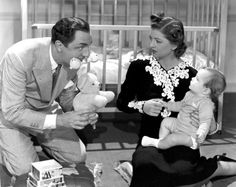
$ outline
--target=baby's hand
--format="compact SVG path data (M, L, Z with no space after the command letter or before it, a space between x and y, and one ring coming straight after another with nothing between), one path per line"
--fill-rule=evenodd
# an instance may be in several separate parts
M199 144L202 144L204 142L205 138L205 134L203 133L197 133L196 135L196 139Z
M154 100L156 102L160 103L162 107L165 107L166 103L166 101L165 103L162 99L156 98L158 99L151 99Z
M163 107L167 108L167 102L161 100L161 103Z

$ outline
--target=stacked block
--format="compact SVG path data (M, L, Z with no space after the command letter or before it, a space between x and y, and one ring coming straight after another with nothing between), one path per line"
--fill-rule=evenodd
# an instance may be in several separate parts
M27 183L27 187L65 187L64 177L62 174L62 167L59 163L52 159L50 160L49 160L37 162L32 163L31 170L31 171L28 175Z

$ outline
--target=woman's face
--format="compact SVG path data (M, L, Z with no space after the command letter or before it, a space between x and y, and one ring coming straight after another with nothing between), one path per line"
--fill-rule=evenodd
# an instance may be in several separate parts
M167 39L163 33L156 29L152 29L150 35L150 47L152 51L154 57L158 59L161 59L168 56L172 54L173 56L173 52L176 47L176 45L171 44L169 40Z

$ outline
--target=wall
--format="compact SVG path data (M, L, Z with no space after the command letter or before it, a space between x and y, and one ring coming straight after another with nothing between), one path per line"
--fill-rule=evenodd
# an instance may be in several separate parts
M7 48L16 42L21 40L21 17L20 0L0 0L0 23L1 27L0 32L0 40L2 45L0 45L0 58L2 57ZM228 83L227 90L229 92L236 92L236 72L235 74L236 68L236 36L235 32L236 30L236 11L235 13L236 5L236 0L228 0L229 4L228 13L227 38L226 45L227 43L226 50L226 60L225 73L227 80L227 85ZM70 14L65 16L71 16ZM46 7L43 8L46 10Z
M0 48L0 58L2 57L6 49L14 43L21 40L21 20L20 0L0 0L0 23L1 27L0 32L0 39L1 43Z
M228 17L227 29L226 54L226 60L225 73L227 80L227 91L230 92L236 92L236 33L235 35L236 31L236 1L234 0L229 0Z

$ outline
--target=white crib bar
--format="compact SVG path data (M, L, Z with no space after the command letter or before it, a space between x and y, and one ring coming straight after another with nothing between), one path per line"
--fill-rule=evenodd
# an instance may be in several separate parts
M102 72L103 70L102 77L102 90L105 90L106 84L106 54L107 42L108 30L104 30L104 32L103 39L104 37L103 46L103 68Z
M215 25L214 24L214 20L215 10L215 0L212 0L211 7L211 26Z
M225 0L223 4L221 6L221 19L220 23L221 33L219 39L220 40L219 43L220 44L219 49L219 68L224 74L225 56L226 36L227 26L227 22L224 20L227 20L228 10L228 0ZM223 95L222 93L219 99L218 110L217 121L220 125L220 129L222 129L222 125L223 111Z
M22 17L21 19L26 21L24 22L22 22L22 39L26 39L27 37L28 31L27 33L28 29L28 21L27 16L28 18L27 11L23 11L25 12L22 12L21 17ZM28 6L27 0L22 0L21 3L21 9L25 10L29 9L28 8L27 4Z
M155 0L152 0L150 6L151 4L151 12L152 14L155 13Z
M209 68L209 64L211 57L211 53L212 47L211 42L212 44L211 39L211 32L208 32L207 37L208 35L207 42L207 65ZM215 68L215 65L214 66Z
M118 6L117 2L118 4L117 0L114 0L114 7L113 20L113 24L116 25L117 23L117 10Z
M179 18L180 16L180 0L178 0L176 4L176 18Z
M122 45L123 37L123 32L125 31L120 30L119 33L119 48L118 46L119 51L118 58L119 56L118 61L118 80L117 89L117 93L120 93L121 89L121 82L122 66L122 49L123 43Z
M150 30L150 26L132 25L97 25L94 24L90 25L91 30L112 30L135 31L133 30L142 31L146 31ZM184 30L188 32L188 31L192 32L194 31L201 32L199 31L205 32L209 31L210 32L218 32L219 30L219 28L215 26L184 26ZM31 27L38 30L43 30L50 29L52 28L54 24L34 23Z
M197 31L194 31L193 34L193 64L194 68L196 64L196 52L197 38Z
M60 17L62 18L65 17L65 12L64 8L65 0L61 0L60 9L60 15L61 13Z
M38 12L38 0L34 0L33 2L34 6L33 12L34 10L34 16L33 20L34 22L32 23L37 23L38 21L38 16L37 18Z
M206 8L206 21L205 25L209 25L209 16L210 8L210 4L209 0L206 0L206 5L207 3Z
M138 32L136 29L134 32L134 45L133 43L134 47L134 58L136 58L137 54L137 49L138 45L137 41L138 37Z
M87 16L88 18L88 22L91 23L92 7L92 2L91 1L93 0L88 0L88 12Z
M78 10L77 12L78 8L78 0L74 0L74 7L73 16L78 17Z

